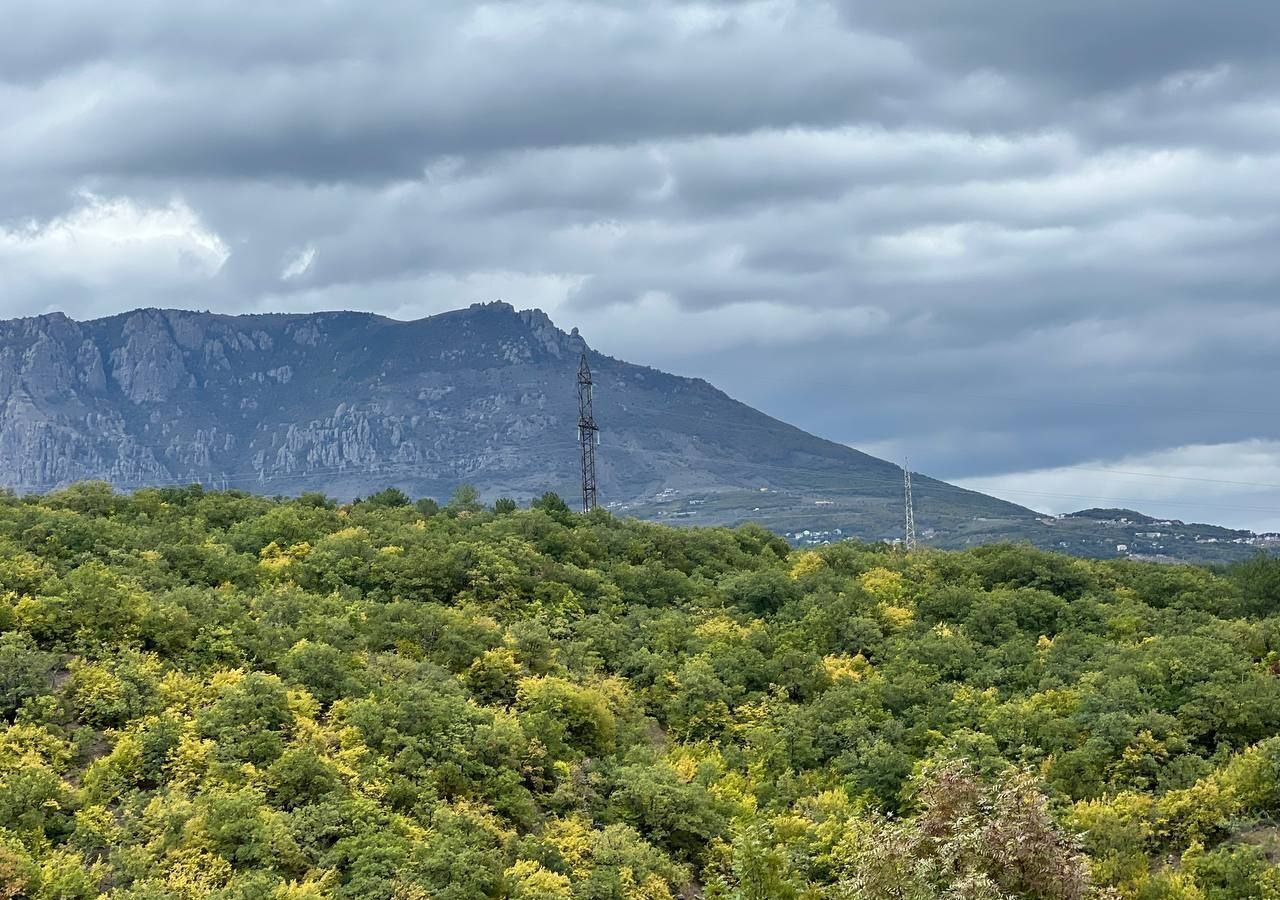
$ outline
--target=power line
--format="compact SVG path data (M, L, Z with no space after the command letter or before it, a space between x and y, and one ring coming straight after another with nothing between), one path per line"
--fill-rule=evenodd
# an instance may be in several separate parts
M1280 508L1256 507L1186 502L1161 498L1132 498L1083 495L1016 489L1000 489L1004 493L1061 499L1073 499L1097 503L1128 503L1176 505L1191 508L1224 509L1270 513L1280 516ZM1002 499L977 490L930 479L924 487L925 494L949 493ZM841 477L839 471L752 463L753 468L797 474L820 474L835 478ZM882 489L884 493L879 499L885 499L901 487L895 483L878 476L858 481L860 486ZM681 454L669 451L648 451L645 457L666 456L682 458ZM811 496L821 496L821 492L811 489L806 492ZM1027 510L1032 517L1043 515L1034 510Z
M1056 499L1071 499L1101 504L1124 503L1172 505L1192 509L1207 509L1258 512L1280 516L1280 508L1260 507L1207 503L1159 498L1134 498L1071 494L1010 488L1000 489L1000 493ZM256 481L263 486L282 481L305 481L326 474L325 470L317 469L311 472L268 476L261 480L255 473L242 478L218 475L208 479L188 478L152 481L138 484L137 488L181 486L209 482L240 483ZM420 463L385 464L374 471L361 471L349 468L331 467L341 474L349 473L354 476L409 475L424 471L427 467ZM926 494L958 494L1002 498L976 490L931 479L924 489ZM833 478L841 476L837 470L752 463L753 468L795 474L818 474ZM894 482L878 476L859 481L860 486L883 489L886 497L895 490ZM646 458L669 456L680 459L684 455L671 451L647 451ZM793 492L801 496L807 492L811 497L816 493L811 490ZM1029 518L1044 514L1028 509ZM745 485L738 490L751 490ZM716 489L709 489L708 493L716 493Z
M197 483L221 484L224 489L229 485L251 484L261 487L282 483L312 480L329 475L358 477L408 475L426 472L431 465L423 462L406 463L342 464L314 467L305 472L270 474L260 468L212 472L207 479L199 476L163 479L137 483L136 487L182 486ZM1125 503L1170 505L1190 509L1196 508L1256 512L1280 515L1280 509L1150 497L1138 498L1108 497L1000 487L999 493L1020 496L1079 500L1097 503ZM1280 485L1267 483L1143 472L1083 466L1061 466L1056 469L1096 472L1141 477L1203 482L1248 487L1280 489ZM628 411L652 412L666 419L679 419L707 423L708 417L656 408L630 402L618 405ZM798 474L811 473L838 477L840 473L825 469L772 465L752 462L752 468ZM738 422L731 425L731 429L756 431L777 434L778 428L796 428L782 423L777 427L751 422ZM976 490L934 482L926 487L926 492L981 494ZM879 475L860 479L862 487L892 489ZM646 457L669 455L679 458L680 454L649 451ZM434 477L460 477L460 473L432 473ZM828 442L843 449L848 445ZM528 450L536 449L538 445L529 445Z
M1213 405L1197 406L1155 406L1150 403L1127 403L1120 401L1096 400L1072 398L1050 398L1038 397L1040 407L1058 404L1063 405L1123 409L1138 409L1150 412L1227 414L1254 417L1275 415L1276 410L1251 409ZM991 392L962 391L949 393L949 398L958 397L981 400L993 400L1006 403L1012 401L1009 396ZM937 392L904 388L890 388L881 396L895 393L937 398Z
M184 486L208 482L239 484L251 482L266 486L279 482L305 481L326 475L349 474L354 477L409 475L427 472L428 463L382 463L375 469L363 469L351 466L316 467L308 472L264 475L257 470L243 470L240 476L233 472L212 474L208 479L197 477L175 478L138 483L138 487ZM1088 495L1008 488L1001 488L1000 493L1060 499L1072 499L1101 503L1128 503L1176 505L1191 508L1222 509L1280 514L1280 508L1244 506L1154 497L1137 498ZM751 462L752 469L796 474L811 474L840 478L838 469L791 466ZM926 494L947 493L983 496L994 496L977 490L930 479L924 487ZM859 479L859 486L884 490L886 495L900 488L884 475L870 475ZM682 460L685 456L677 451L645 451L646 458L670 456Z
M1231 480L1148 472L1137 472L1108 468L1071 465L1051 467L1042 471L1049 472L1063 470L1115 474L1127 476L1165 479L1262 488L1268 488L1280 490L1280 484Z
M904 460L903 468L905 487L905 529L904 546L907 553L913 552L916 548L916 531L911 472L908 460Z
M1159 498L1132 498L1066 494L1002 488L1000 493L1007 493L1030 496L1050 497L1060 499L1071 499L1094 502L1137 504L1158 504L1194 508L1258 512L1280 515L1280 508L1256 507L1197 502L1188 502Z
M314 468L304 473L264 474L259 470L244 470L211 474L209 478L193 477L163 479L137 483L137 487L183 486L206 482L236 485L251 483L264 487L283 482L307 481L328 475L349 475L356 477L411 475L428 471L428 463L379 463L376 468L365 468L355 465L336 465ZM1080 500L1097 503L1129 503L1173 505L1192 509L1196 508L1271 513L1280 516L1280 508L1246 506L1154 497L1134 498L1075 494L1001 487L1000 493L1022 496ZM799 474L815 474L840 478L839 470L798 466L787 466L752 462L753 469ZM926 493L951 493L982 496L982 491L948 484L931 479L925 487ZM888 493L895 490L893 483L883 476L873 475L860 478L859 485L869 488L879 488ZM683 454L670 451L649 451L644 455L648 458L666 456L681 459ZM1238 482L1226 482L1246 486L1269 487L1266 483Z
M1077 471L1125 475L1129 476L1189 481L1280 490L1280 484L1179 475L1161 473L1139 472L1103 467L1084 466L1068 464L1048 467L1040 471L1048 472L1061 471ZM707 418L686 414L665 412L652 407L638 406L632 403L627 403L622 406L628 412L638 409L647 412L660 413L669 418L680 418L701 423L707 422ZM777 429L764 425L754 423L736 422L730 428L777 434ZM835 441L818 437L839 447L866 454L855 447Z
M1280 484L1145 472L1137 472L1110 468L1073 465L1047 467L1044 471L1076 471L1115 474L1137 477L1154 478L1280 490ZM660 413L671 418L683 418L690 421L707 422L706 418L680 413L666 413L651 407L639 406L633 403L621 404L629 412L637 409L648 412ZM738 422L733 424L732 428L776 434L777 430L769 426L753 423ZM1141 499L1129 500L1111 498L1117 502L1160 502L1190 506L1197 504L1174 499L1162 500ZM1017 491L1047 496L1058 496L1069 498L1078 495L1053 495L1041 492ZM828 442L859 452L857 448L834 441ZM1215 508L1253 509L1255 508L1219 506ZM1004 492L1015 492L1009 489Z
M197 476L140 482L146 486L166 486L210 482L254 483L264 486L279 482L307 480L328 474L362 476L425 470L429 464L420 462L408 463L356 463L311 467L305 472L270 473L258 468L211 472L208 479ZM1192 481L1258 488L1280 489L1280 484L1131 471L1099 467L1066 465L1052 467L1052 470L1082 471L1152 478ZM638 411L652 413L666 419L679 419L704 424L709 421L707 417L627 402L617 404L627 412ZM777 435L777 427L750 422L734 422L730 430L746 430ZM1180 500L1153 500L1144 498L1136 501L1121 500L1117 502L1163 502L1194 505ZM1073 497L1080 495L1056 495L1045 492L1016 491L1031 495ZM828 441L835 447L862 452L835 441ZM798 472L807 471L798 467L783 467ZM796 428L780 422L781 428Z

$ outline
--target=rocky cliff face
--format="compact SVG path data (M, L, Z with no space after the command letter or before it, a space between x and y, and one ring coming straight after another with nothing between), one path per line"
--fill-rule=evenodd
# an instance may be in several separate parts
M123 488L189 483L285 495L315 489L346 498L396 484L415 496L445 497L462 482L475 483L486 496L528 497L550 489L575 497L578 474L575 374L584 339L558 329L544 313L497 302L408 323L355 312L231 317L172 310L143 310L96 321L78 323L58 314L0 323L0 483L20 492L48 491L84 479L105 479ZM666 490L799 489L836 481L862 497L890 502L898 496L898 467L806 434L732 400L704 382L677 377L591 353L604 444L599 455L602 499L629 502ZM972 516L1018 509L980 495L967 494Z

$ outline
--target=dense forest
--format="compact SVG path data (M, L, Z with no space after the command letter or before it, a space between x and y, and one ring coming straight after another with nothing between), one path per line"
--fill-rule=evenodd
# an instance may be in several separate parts
M0 496L0 898L386 898L454 900L869 898L1280 898L1280 656L1280 562L1265 557L1218 570L1072 559L1014 546L910 554L852 542L799 552L762 528L680 530L570 509L552 494L521 510L509 500L485 508L465 489L442 507L389 491L343 506L315 494L285 501L189 488L118 493L87 483L43 497Z

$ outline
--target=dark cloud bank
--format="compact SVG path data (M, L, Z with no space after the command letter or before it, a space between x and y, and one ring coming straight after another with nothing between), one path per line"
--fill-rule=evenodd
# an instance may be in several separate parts
M544 309L609 353L711 379L736 396L811 430L1046 509L1072 508L1116 498L1184 517L1280 528L1280 487L1280 446L1273 387L1280 367L1280 64L1280 4L1252 0L1213 5L1194 0L759 2L280 3L8 0L0 37L0 315L62 310L80 318L150 304L243 311L356 307L408 318L495 297Z

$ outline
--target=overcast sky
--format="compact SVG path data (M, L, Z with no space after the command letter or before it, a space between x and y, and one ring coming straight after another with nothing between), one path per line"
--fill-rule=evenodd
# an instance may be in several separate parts
M1274 0L871 0L840 2L629 0L487 3L407 0L5 0L0 40L0 315L62 311L81 319L151 304L235 312L357 308L409 319L496 297L545 310L607 354L709 379L736 397L817 433L1046 511L1121 504L1180 518L1280 530L1280 431L1275 390L1280 361L1280 7Z

